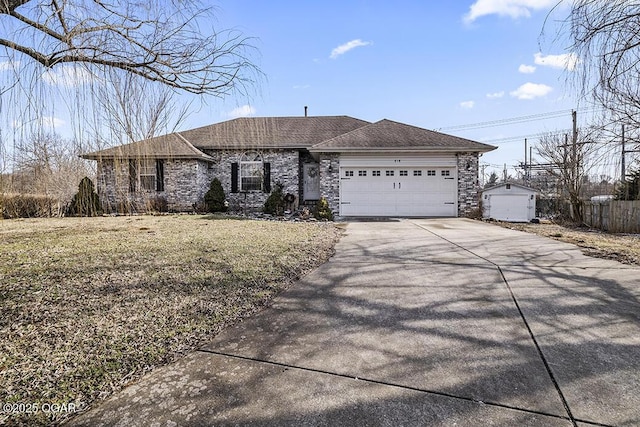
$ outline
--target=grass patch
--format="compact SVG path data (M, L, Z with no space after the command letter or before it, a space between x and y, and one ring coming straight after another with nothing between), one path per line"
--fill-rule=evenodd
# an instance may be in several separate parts
M332 224L275 222L221 219L214 216L143 216L137 217L39 219L0 221L0 338L0 403L51 404L72 404L81 411L156 366L165 364L192 350L230 324L256 311L296 278L320 264L331 256L339 231ZM63 421L70 413L40 411L34 414L0 414L0 424L46 425Z

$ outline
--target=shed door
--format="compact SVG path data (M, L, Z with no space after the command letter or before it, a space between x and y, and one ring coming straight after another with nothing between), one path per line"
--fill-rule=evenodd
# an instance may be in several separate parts
M457 188L456 169L451 167L342 167L340 173L340 215L345 216L438 216L455 217L457 213Z
M489 199L490 207L490 217L499 220L508 221L527 222L529 221L528 216L529 196L525 194L508 195L504 194L492 194Z

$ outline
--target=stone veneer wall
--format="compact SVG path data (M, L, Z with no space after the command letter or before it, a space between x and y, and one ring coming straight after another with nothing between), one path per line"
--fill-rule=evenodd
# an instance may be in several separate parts
M339 177L340 169L339 153L320 153L319 158L320 188L320 195L326 199L331 210L335 216L339 216L339 206L340 202L339 191L340 175Z
M128 212L134 210L134 202L129 191L129 164L127 159L104 159L98 161L97 172L97 190L103 209L106 213L119 212Z
M479 166L479 158L478 153L457 153L458 186L458 217L464 217L468 216L479 207L479 184L478 180Z
M129 159L106 159L98 162L98 169L97 190L105 212L142 212L147 210L155 199L165 199L169 211L194 211L194 205L201 202L210 182L208 166L206 162L194 159L169 159L164 161L164 191L139 191L132 194L129 190Z
M230 210L242 212L261 211L269 194L259 191L247 191L235 193L231 193L231 163L239 163L245 151L235 150L221 151L203 150L216 160L209 168L209 181L215 177L221 181ZM295 150L265 150L260 152L264 162L270 163L271 181L272 191L278 183L282 184L284 194L290 193L299 198L299 152Z
M164 192L151 192L157 196L165 197L170 211L193 211L197 205L203 202L204 196L209 187L210 182L208 162L192 159L175 159L171 160L165 160L164 167L164 173L165 179Z

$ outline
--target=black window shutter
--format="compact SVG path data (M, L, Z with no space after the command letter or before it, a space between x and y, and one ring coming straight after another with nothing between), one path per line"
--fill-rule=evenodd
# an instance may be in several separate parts
M270 193L271 191L271 186L270 167L270 163L266 162L263 165L264 169L263 173L264 183L263 187L265 193Z
M158 159L157 161L156 159L156 191L164 191L164 162L162 159Z
M238 163L231 163L231 193L237 193L238 191Z
M130 159L129 162L129 190L130 192L134 192L136 191L137 171L137 161L134 159Z

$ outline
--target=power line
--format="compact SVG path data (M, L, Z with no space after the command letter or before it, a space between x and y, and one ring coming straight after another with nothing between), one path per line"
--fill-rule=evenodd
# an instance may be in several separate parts
M570 110L561 110L524 116L496 120L469 124L464 124L439 128L438 131L469 130L501 126L516 124L562 117L571 113L574 110L568 109ZM589 108L591 109L579 110L582 113L594 112L600 110L599 108Z
M516 142L516 141L520 142L526 138L539 138L545 136L549 134L549 132L540 133L510 137L508 137L482 141L482 142L487 143L495 143ZM563 130L558 130L551 133L555 134L566 133L570 131L570 129L565 129Z

